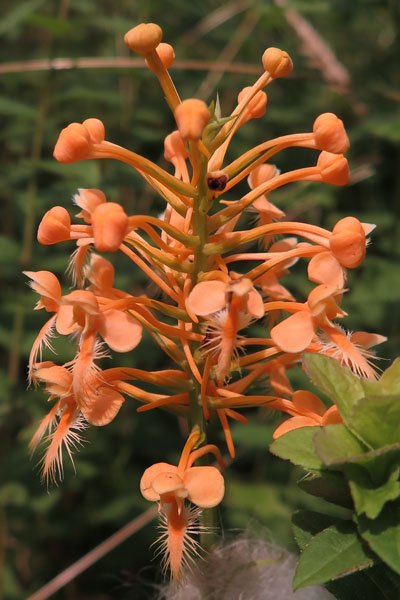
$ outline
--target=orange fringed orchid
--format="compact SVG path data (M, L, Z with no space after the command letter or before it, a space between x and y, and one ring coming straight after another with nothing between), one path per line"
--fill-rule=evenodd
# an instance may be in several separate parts
M189 534L196 531L196 522L200 513L188 507L184 501L188 501L200 508L212 508L216 506L222 501L225 489L224 480L219 470L212 466L192 466L196 460L208 453L213 453L216 457L221 468L225 466L217 446L209 445L193 450L199 440L200 435L197 427L189 437L182 452L178 467L167 463L157 463L145 470L140 483L140 490L145 499L155 502L159 502L159 509L163 518L163 527L165 531L159 540L164 557L165 568L170 568L172 577L177 580L182 574L183 567L187 566L191 554L196 553L197 544Z
M50 271L27 272L31 286L41 297L36 307L51 314L34 341L29 362L30 379L35 383L43 383L54 405L37 430L31 444L32 450L47 433L49 444L42 465L46 480L62 474L62 446L70 453L85 424L106 425L117 415L127 395L143 403L138 412L161 408L188 419L192 430L178 466L160 462L145 471L140 486L145 499L159 502L165 525L163 549L174 579L182 576L189 549L195 550L193 517L199 513L188 508L188 501L200 508L212 508L222 500L224 489L223 477L214 466L193 466L194 460L211 452L223 466L218 449L206 442L208 421L219 419L232 458L235 452L227 418L247 422L238 409L265 405L288 413L291 417L277 429L275 436L296 427L337 422L340 417L334 407L326 411L321 402L309 392L294 391L286 373L302 359L304 351L324 353L351 367L361 377L374 377L370 348L385 338L364 332L347 333L334 322L347 314L339 307L345 289L348 269L355 269L364 261L369 234L375 227L350 216L338 221L331 231L308 223L286 220L283 208L274 204L273 192L286 184L304 181L342 186L349 181L349 167L344 154L350 145L342 121L331 112L316 116L311 130L267 140L226 161L229 145L238 130L266 113L267 97L264 88L275 80L290 75L294 64L284 50L270 47L263 52L258 80L241 90L229 115L223 116L218 100L209 105L196 98L181 100L168 71L174 60L174 49L162 40L162 29L154 23L142 23L125 34L126 45L139 54L157 78L175 121L174 129L164 140L164 158L172 167L172 173L140 155L107 140L104 123L93 117L62 129L54 149L54 157L61 163L98 159L115 159L133 168L165 205L160 216L138 215L128 206L108 201L101 189L79 189L73 200L79 209L80 224L74 224L64 206L54 206L45 214L38 228L38 242L46 246L74 239L77 245L68 268L77 289L63 296L59 279ZM98 361L105 356L100 336L112 352L131 352L140 344L143 328L175 366L164 370L148 371L129 367L101 370ZM135 296L114 286L114 266L98 253L119 251L142 273L145 289L156 288L161 297ZM75 336L75 358L63 366L42 362L42 350L51 348L51 338L55 333ZM279 280L296 262L307 261L307 277L317 286L299 302ZM280 173L279 153L292 146L319 152L311 166ZM251 190L233 200L224 200L225 194L246 179ZM275 395L251 395L251 386L263 387L266 378ZM246 328L256 320L255 337L248 337ZM250 212L257 215L256 223L244 223ZM161 393L146 391L147 383L159 387ZM238 348L247 350L239 357Z

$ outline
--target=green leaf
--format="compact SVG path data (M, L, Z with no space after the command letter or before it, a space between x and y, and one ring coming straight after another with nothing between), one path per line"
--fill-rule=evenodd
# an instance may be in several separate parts
M313 474L305 477L298 482L299 487L309 494L325 499L328 502L347 508L351 508L353 504L348 485L344 477L340 473L332 471L324 471L318 474Z
M398 480L399 471L398 464L392 464L392 471L386 481L381 486L376 486L372 480L370 474L367 469L360 465L356 464L349 464L345 465L344 470L348 479L357 514L365 513L368 518L375 519L382 509L386 502L397 499L400 494L400 483Z
M355 401L365 396L361 381L349 368L340 365L339 362L326 356L314 354L306 354L304 358L304 362L306 370L313 384L330 398L338 407L340 413L345 423L348 424L348 415Z
M338 525L344 522L343 519L339 519L325 514L307 510L301 510L294 513L292 519L292 529L295 540L301 551L305 549L316 534L327 529L331 526L336 524Z
M337 425L329 425L319 430L314 437L315 451L317 455L326 466L339 465L348 462L356 462L360 460L366 452L366 448L362 444L344 425L339 424Z
M376 395L358 399L351 409L349 415L350 422L361 438L373 448L377 448L391 444L400 443L400 395L384 395L374 396Z
M400 574L400 502L387 504L376 519L372 520L362 515L358 516L357 520L359 532L363 538L377 555L397 573Z
M326 583L325 586L338 600L398 600L400 596L400 578L384 564L381 563L365 570L351 574L343 578Z
M305 427L293 430L276 439L270 446L270 451L281 458L290 460L293 464L301 466L308 470L321 470L325 467L316 454L313 439L317 432L321 431L321 427Z
M314 536L301 554L293 582L293 589L295 590L301 587L325 582L335 578L342 577L350 573L372 566L373 560L364 548L357 534L354 524L349 522L343 522L339 525L333 525Z

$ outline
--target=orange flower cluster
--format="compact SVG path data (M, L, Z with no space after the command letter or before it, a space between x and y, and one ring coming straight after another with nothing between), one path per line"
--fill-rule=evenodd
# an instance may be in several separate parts
M345 153L350 145L341 119L330 113L317 116L310 132L287 135L263 142L229 162L224 159L230 142L240 126L265 114L267 99L264 88L277 78L289 75L293 65L287 53L274 47L266 50L262 58L263 71L255 83L239 92L237 106L224 118L217 103L210 106L195 98L181 101L168 72L176 56L171 46L162 42L162 30L155 24L140 24L125 35L127 45L145 58L147 66L157 76L178 128L166 137L164 157L173 166L173 174L137 154L106 140L104 125L94 117L61 130L53 155L61 163L95 159L114 159L131 166L166 203L162 217L129 214L129 208L108 200L100 190L80 189L74 197L81 223L73 224L65 207L55 206L45 214L38 228L38 242L47 245L75 240L76 246L68 266L76 289L64 296L58 278L49 271L27 272L32 289L41 296L36 308L51 313L34 342L29 363L30 381L43 384L53 404L30 443L33 450L47 432L48 446L42 464L44 477L49 481L62 474L63 445L69 452L80 441L80 430L89 424L103 426L115 418L127 395L141 401L140 412L162 406L189 420L192 428L178 467L161 462L146 469L140 488L146 499L159 502L166 520L165 551L174 578L181 574L188 542L191 519L185 501L207 509L221 502L224 491L223 477L214 466L191 467L196 459L211 451L222 462L217 448L206 443L207 423L214 419L220 420L232 458L235 452L227 418L247 422L239 408L269 405L292 417L277 428L275 437L296 427L341 422L335 405L327 410L319 399L305 391L293 391L286 372L301 361L304 352L323 353L350 366L360 377L375 378L370 348L384 340L382 336L360 332L349 334L335 321L347 315L340 306L348 272L362 263L372 226L349 217L340 220L330 231L311 224L288 221L283 210L269 201L271 192L291 182L308 181L344 186L350 177ZM174 364L172 369L150 372L127 367L102 370L98 361L110 351L128 353L140 344L143 327ZM114 268L102 252L121 252L163 293L160 300L143 295L136 296L114 287ZM315 285L306 299L298 302L279 280L300 259L308 260L307 277ZM312 148L320 153L312 166L281 173L271 161L287 147ZM51 349L51 339L54 334L73 335L76 352L73 361L61 366L42 359L42 349ZM250 191L235 200L224 200L223 195L246 178ZM248 390L259 380L263 386L268 375L272 393L253 396ZM246 336L247 327L257 320L265 334L255 338ZM246 227L246 213L251 210L257 214L257 224ZM158 385L161 393L145 392L143 381ZM262 242L262 247L247 251L251 242ZM252 261L252 268L247 270L245 261Z

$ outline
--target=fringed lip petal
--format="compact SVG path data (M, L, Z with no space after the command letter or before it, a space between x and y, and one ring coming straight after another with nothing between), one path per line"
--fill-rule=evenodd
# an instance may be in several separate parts
M98 426L104 426L110 423L116 416L125 400L123 396L118 392L110 387L106 387L104 386L98 387L99 382L96 382L96 387L91 387L87 386L87 391L84 405L81 410L86 419L91 425Z
M99 328L99 332L109 347L116 352L127 352L132 350L140 343L142 336L142 325L128 314L122 311L114 310L109 310L102 315Z
M211 508L217 506L222 500L224 495L225 489L224 479L220 472L217 468L210 466L200 466L198 467L192 467L185 472L183 478L184 486L188 492L188 499L201 508Z
M227 286L224 282L217 280L212 281L206 281L198 283L192 290L188 297L186 302L190 311L199 316L205 316L211 314L220 310L226 306L226 290Z
M315 330L315 326L311 314L306 311L300 311L279 323L271 331L271 337L275 345L285 352L294 353L298 353L304 351L311 342L314 336Z

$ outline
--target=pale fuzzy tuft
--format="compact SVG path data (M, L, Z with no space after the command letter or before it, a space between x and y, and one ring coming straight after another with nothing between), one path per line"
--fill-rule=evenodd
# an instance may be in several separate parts
M216 549L203 560L196 562L184 581L180 583L173 582L160 588L157 600L332 600L333 596L321 586L313 586L298 590L294 593L292 589L292 582L295 572L297 556L283 549L258 539L250 539L245 535Z

